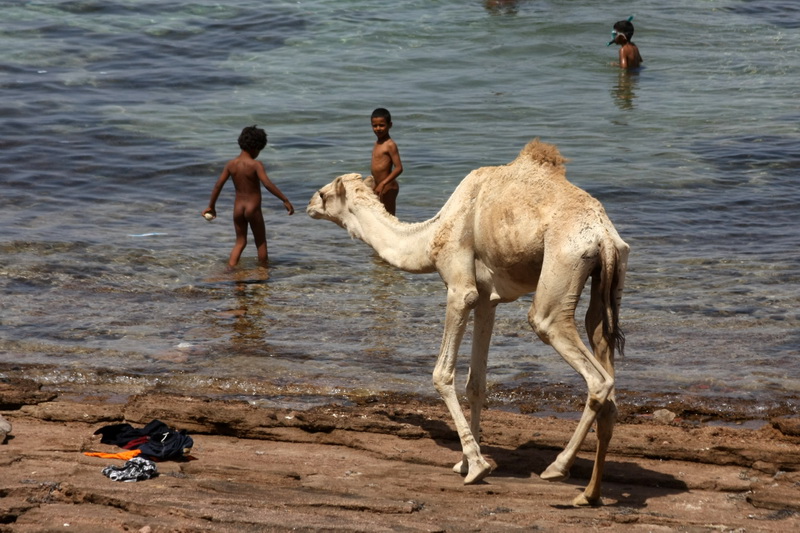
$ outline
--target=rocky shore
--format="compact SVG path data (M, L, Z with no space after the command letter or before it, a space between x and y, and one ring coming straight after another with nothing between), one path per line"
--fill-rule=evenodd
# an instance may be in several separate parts
M459 443L443 404L414 398L376 395L353 406L330 405L302 411L256 407L247 402L155 393L120 398L64 395L43 391L32 382L0 382L0 414L12 427L0 434L0 532L97 532L440 531L800 531L800 425L795 417L778 417L756 428L688 423L673 417L622 417L614 435L606 472L602 507L576 509L568 504L584 485L591 470L593 440L591 434L568 482L548 484L537 476L564 446L574 428L575 421L489 409L484 416L482 449L495 470L483 483L466 487L450 467L460 459ZM123 422L142 427L155 418L189 433L196 442L189 460L159 462L157 478L133 483L114 482L100 474L104 467L124 461L85 456L84 452L121 450L101 443L93 431L105 425Z

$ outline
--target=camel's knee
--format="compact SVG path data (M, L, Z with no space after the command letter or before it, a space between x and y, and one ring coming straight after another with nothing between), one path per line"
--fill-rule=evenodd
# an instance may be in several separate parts
M589 390L588 407L599 414L605 413L607 409L612 408L615 417L616 409L613 400L608 399L614 389L614 377L609 377L589 384Z
M454 375L450 373L437 368L434 370L432 378L433 384L436 390L441 394L448 390L452 388L454 384Z
M472 309L476 306L479 298L479 292L475 287L467 291L464 297L464 303L467 308Z
M529 312L528 319L530 325L541 341L548 345L554 346L554 343L566 338L573 339L578 335L574 325L571 321L564 320L560 320L555 316L550 314L546 315Z
M447 292L448 306L452 305L464 309L473 309L476 305L480 296L474 277L467 275L460 275L446 281L447 287Z
M552 331L553 322L551 318L547 316L538 314L533 307L528 311L528 323L540 339L540 340L546 344L551 345Z

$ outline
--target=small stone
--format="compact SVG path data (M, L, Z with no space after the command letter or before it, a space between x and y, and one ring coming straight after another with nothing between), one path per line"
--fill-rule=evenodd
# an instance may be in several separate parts
M0 443L3 443L7 434L11 433L12 429L11 423L6 420L1 414L0 417Z
M676 418L676 414L666 409L658 409L653 414L653 419L657 422L664 424L668 424L672 422Z

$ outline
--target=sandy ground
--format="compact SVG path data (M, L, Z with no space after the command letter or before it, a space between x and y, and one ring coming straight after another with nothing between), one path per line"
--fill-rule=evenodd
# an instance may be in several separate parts
M624 417L616 429L604 483L603 506L577 509L569 504L585 485L591 466L593 435L565 483L548 483L537 477L569 439L575 421L488 409L484 416L482 450L496 469L483 483L468 486L450 469L460 458L459 444L448 415L440 403L407 398L373 397L354 407L329 406L303 411L257 408L247 403L153 393L120 399L99 396L76 399L42 392L30 384L0 382L0 414L14 427L0 446L0 532L111 532L416 531L657 531L703 532L708 531L800 531L800 425L795 418L780 418L753 430ZM124 462L85 456L83 451L119 451L92 434L99 427L124 421L139 428L154 418L190 432L195 442L191 460L160 462L158 478L134 483L113 482L101 474L103 467Z

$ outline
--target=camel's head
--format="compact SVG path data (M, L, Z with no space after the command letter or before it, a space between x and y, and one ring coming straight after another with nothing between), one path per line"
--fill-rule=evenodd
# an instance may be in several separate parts
M315 219L323 219L331 221L345 228L345 218L352 208L355 201L360 198L368 198L372 201L377 201L377 197L373 191L374 179L370 176L363 181L360 174L347 174L338 177L317 191L309 201L306 211L309 216Z

